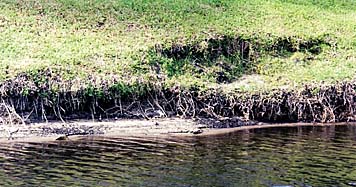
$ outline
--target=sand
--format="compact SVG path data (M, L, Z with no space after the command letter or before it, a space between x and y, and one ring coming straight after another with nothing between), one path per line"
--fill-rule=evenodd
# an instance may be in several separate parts
M117 120L101 122L86 121L80 120L81 121L60 122L36 123L25 125L0 126L0 142L31 142L54 141L59 141L74 140L84 136L96 136L119 137L151 137L174 136L178 136L182 137L187 136L207 136L235 132L233 131L249 130L259 128L286 127L307 126L319 126L342 125L356 125L356 123L284 123L276 124L258 123L255 125L244 126L232 128L222 128L220 129L208 128L208 125L198 122L198 120L190 119L171 118L167 119L135 120ZM60 137L66 137L65 140L56 140Z

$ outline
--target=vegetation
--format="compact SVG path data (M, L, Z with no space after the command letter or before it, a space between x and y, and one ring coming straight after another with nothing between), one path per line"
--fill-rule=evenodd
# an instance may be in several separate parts
M356 72L356 37L355 2L351 0L338 1L328 0L321 1L303 0L199 0L195 1L181 0L172 1L168 0L97 0L93 1L79 0L2 0L0 4L0 77L2 95L20 95L27 96L35 93L43 97L67 91L84 93L88 96L107 96L106 90L116 90L123 97L129 97L133 94L143 96L153 90L194 90L202 92L212 89L219 89L226 93L263 92L278 89L294 90L302 88L306 84L332 84L342 81L353 80Z

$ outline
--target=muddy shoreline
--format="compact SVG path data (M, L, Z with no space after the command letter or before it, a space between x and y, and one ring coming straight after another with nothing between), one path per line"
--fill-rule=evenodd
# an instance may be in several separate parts
M329 124L350 123L356 121L356 82L345 82L332 85L307 85L301 90L273 90L269 92L253 93L226 92L222 89L211 89L203 91L196 89L183 89L178 86L171 89L164 89L162 85L138 84L144 87L140 93L132 92L124 93L119 89L114 89L118 82L107 83L89 90L85 87L75 91L53 91L51 81L57 75L49 69L43 72L47 80L40 83L25 74L19 76L14 79L0 83L0 139L8 141L34 137L54 137L65 136L61 139L69 139L75 136L99 136L104 135L123 136L200 135L205 135L228 131L227 129L245 129L275 126L284 126L284 124L293 124L297 126L301 124ZM67 90L72 90L70 86L61 88ZM26 86L32 85L31 89Z
M36 123L20 125L12 125L0 126L0 142L9 141L21 141L41 139L46 140L55 140L59 139L64 140L68 140L80 136L155 136L179 134L195 134L204 132L200 129L206 129L209 127L193 120L174 118L168 119L137 120L132 119L128 120L114 120L98 122L94 122L90 120L82 120L72 121L64 123L59 121L44 123Z
M65 123L59 122L29 124L24 126L0 126L0 143L23 142L37 142L60 141L73 141L81 139L84 137L137 137L143 138L152 137L175 137L180 138L196 136L209 136L247 130L263 128L289 127L310 126L324 126L347 125L356 125L356 122L328 123L258 123L241 125L236 125L235 127L213 128L210 124L204 123L200 120L192 119L167 118L163 119L141 120L121 120L101 122L86 121L82 120Z

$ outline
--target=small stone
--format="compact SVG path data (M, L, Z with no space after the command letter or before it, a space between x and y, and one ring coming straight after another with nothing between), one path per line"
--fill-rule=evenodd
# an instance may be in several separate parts
M66 135L62 136L61 136L56 139L56 141L70 140L68 139L70 138Z
M199 134L203 133L203 130L199 129L197 129L190 132L193 134Z
M24 119L24 123L27 125L31 124L31 120L29 119L25 120Z

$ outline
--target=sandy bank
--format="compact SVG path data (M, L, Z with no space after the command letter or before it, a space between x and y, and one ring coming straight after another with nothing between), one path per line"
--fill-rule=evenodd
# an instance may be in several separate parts
M208 124L204 124L196 120L190 119L171 118L167 119L137 120L121 120L101 122L85 121L74 121L66 123L57 122L47 123L40 123L18 126L0 126L0 142L4 143L9 142L31 142L54 141L60 141L56 139L65 137L63 141L70 140L75 140L85 136L125 137L151 137L174 136L180 137L193 136L208 136L233 132L235 131L248 130L260 128L285 127L310 126L321 126L344 125L356 125L356 123L284 123L276 124L258 123L251 125L228 128L210 128Z
M60 137L67 136L70 140L78 136L117 136L121 137L126 136L157 136L179 134L199 133L204 132L199 129L205 129L208 127L192 120L175 118L170 118L168 119L140 120L120 120L100 122L86 121L73 121L65 123L60 122L36 123L26 125L0 126L0 142L19 141L48 141L55 140Z

